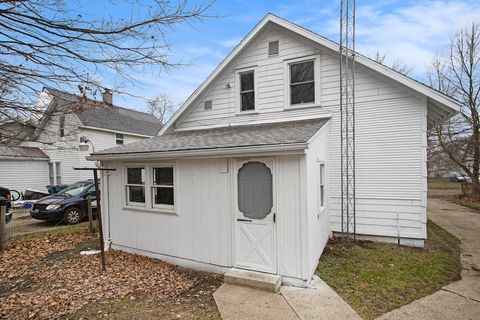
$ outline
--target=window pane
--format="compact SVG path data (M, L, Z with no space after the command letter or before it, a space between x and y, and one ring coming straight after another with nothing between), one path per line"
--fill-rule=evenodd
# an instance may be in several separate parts
M273 203L272 175L270 170L264 163L258 162L249 162L242 166L238 172L238 207L244 216L251 219L263 219L268 216L271 211Z
M172 187L158 187L154 188L154 203L157 204L170 205L174 205L174 188Z
M291 84L308 81L313 81L314 79L314 61L309 61L307 62L306 62L295 64L290 65Z
M254 96L254 92L250 92L246 93L242 93L241 96L241 111L254 110L255 108Z
M254 90L254 73L252 72L248 72L250 73L245 73L240 75L241 85L241 91L252 90Z
M128 198L130 202L134 202L145 203L145 196L144 187L138 186L128 186Z
M61 184L61 164L60 162L56 162L55 164L56 176L56 183L57 185Z
M119 139L117 139L116 142L117 145L123 145L124 144L123 140Z
M145 179L145 175L144 168L127 168L127 183L130 184L144 184Z
M304 83L306 84L291 85L291 104L297 104L313 102L315 101L314 83Z
M153 168L154 180L154 184L159 185L168 185L173 186L173 168L171 167L165 167L163 168Z

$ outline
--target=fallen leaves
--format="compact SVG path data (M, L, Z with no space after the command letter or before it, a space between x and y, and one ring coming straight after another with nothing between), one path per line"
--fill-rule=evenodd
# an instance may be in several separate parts
M101 272L100 255L80 255L78 248L86 243L95 244L94 239L86 233L79 233L43 236L21 243L11 245L8 250L0 253L0 319L54 319L75 312L90 303L103 301L107 299L129 297L135 299L133 295L138 293L151 295L154 299L164 299L176 296L196 285L201 279L191 275L181 269L161 261L138 255L112 250L107 251L107 272Z

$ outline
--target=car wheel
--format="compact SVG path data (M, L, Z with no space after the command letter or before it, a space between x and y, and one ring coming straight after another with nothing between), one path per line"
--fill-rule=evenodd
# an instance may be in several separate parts
M67 224L71 225L76 224L80 222L83 216L83 212L80 208L72 207L65 210L64 220Z

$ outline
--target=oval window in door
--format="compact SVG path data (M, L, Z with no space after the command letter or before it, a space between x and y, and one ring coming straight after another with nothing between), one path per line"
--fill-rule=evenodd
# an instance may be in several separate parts
M247 162L238 170L238 208L246 218L261 220L265 218L271 211L273 203L272 174L270 170L264 163L258 162Z

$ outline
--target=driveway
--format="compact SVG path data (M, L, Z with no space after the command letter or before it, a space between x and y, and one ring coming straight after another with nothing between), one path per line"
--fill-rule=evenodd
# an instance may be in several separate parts
M461 261L462 265L461 280L448 285L435 293L381 316L379 319L430 319L434 320L449 319L480 319L480 212L472 209L455 204L445 200L428 198L428 217L434 222L461 240Z
M38 232L46 231L54 229L63 228L67 226L63 224L54 224L50 222L40 220L32 219L29 214L28 210L20 210L15 210L12 221L7 224L7 238L9 239L15 236L23 235Z

